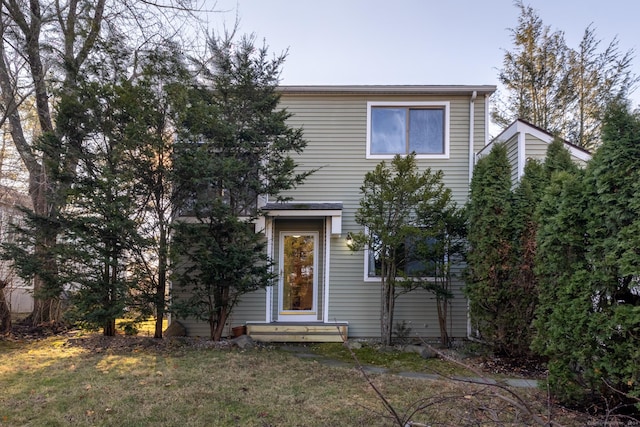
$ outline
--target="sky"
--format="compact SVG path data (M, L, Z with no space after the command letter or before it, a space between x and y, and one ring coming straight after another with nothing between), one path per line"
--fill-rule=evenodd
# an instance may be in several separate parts
M205 8L217 11L208 14L209 28L219 31L226 27L231 29L238 16L240 34L254 34L260 42L265 41L272 53L289 51L282 69L281 85L399 84L452 85L498 85L497 77L505 52L513 47L509 29L516 26L519 13L512 0L219 0L203 0ZM621 51L635 50L633 73L640 75L640 3L636 0L524 0L537 11L544 24L565 33L565 40L570 47L577 48L586 27L592 24L603 47L617 36ZM640 106L640 88L630 96L634 107Z

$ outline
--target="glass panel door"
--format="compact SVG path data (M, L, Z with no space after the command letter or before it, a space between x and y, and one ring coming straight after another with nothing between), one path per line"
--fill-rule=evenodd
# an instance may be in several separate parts
M301 321L316 320L317 292L317 279L316 270L317 260L315 254L317 233L281 233L281 245L280 264L281 268L280 291L280 319L292 321L297 320Z

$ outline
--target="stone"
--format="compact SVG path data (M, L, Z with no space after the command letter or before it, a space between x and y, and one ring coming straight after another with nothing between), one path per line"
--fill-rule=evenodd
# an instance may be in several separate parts
M363 344L357 341L349 340L351 341L346 341L345 344L349 349L354 350L361 349Z
M231 339L230 342L233 347L237 347L243 350L247 349L251 349L255 347L255 343L254 341L250 336L246 335L241 335L241 336Z
M168 338L171 337L187 337L187 331L185 327L179 321L173 320L164 332L163 335Z
M437 353L436 353L427 347L423 346L415 345L408 345L403 348L404 352L411 353L416 353L420 355L423 359L430 359L435 358L437 357Z

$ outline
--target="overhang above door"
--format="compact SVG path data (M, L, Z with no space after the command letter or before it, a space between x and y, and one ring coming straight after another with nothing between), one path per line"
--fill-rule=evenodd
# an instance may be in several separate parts
M265 217L287 217L291 218L296 217L331 217L331 235L340 235L342 228L342 218L343 202L276 202L265 204L261 210L265 213Z

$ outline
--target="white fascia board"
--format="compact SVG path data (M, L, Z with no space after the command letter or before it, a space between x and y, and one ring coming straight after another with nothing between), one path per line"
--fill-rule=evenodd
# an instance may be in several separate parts
M272 217L318 217L329 216L333 217L342 215L342 210L321 210L287 209L275 209L273 210L267 211L267 216Z
M586 162L592 159L592 155L571 145L565 144L565 146L569 151L571 155L581 160Z

